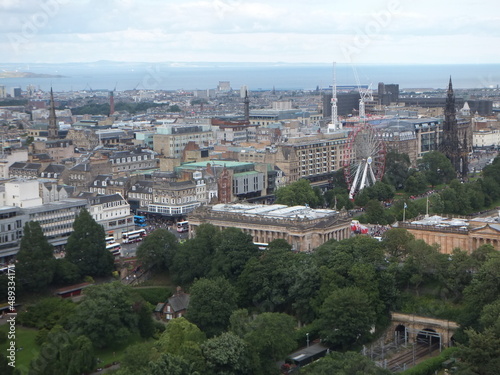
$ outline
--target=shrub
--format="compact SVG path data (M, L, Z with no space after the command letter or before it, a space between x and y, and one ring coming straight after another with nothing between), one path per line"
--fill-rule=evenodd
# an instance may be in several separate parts
M442 369L442 364L450 358L458 349L457 347L452 347L442 351L440 355L429 359L422 362L417 365L416 366L401 373L403 375L432 375L438 370Z

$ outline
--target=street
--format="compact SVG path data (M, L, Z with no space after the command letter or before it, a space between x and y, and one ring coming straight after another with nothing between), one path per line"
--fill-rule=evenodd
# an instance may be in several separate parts
M131 243L129 244L121 243L122 247L121 253L122 257L126 258L133 257L137 254L136 253L138 246L143 242L141 241L142 242ZM189 237L189 233L188 232L178 233L175 229L174 227L168 227L168 230L175 235L178 241L185 240ZM150 232L149 231L148 235L152 233Z

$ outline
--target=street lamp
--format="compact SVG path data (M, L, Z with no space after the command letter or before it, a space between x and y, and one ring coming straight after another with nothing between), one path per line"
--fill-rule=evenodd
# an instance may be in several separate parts
M309 347L309 333L306 333L306 335L307 347Z

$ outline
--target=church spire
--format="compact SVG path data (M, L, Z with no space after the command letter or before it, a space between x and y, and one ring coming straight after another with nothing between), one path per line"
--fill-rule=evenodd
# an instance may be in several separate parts
M49 120L48 131L48 137L51 141L58 138L58 129L55 112L55 106L52 87L50 93L50 102L49 117L48 122Z

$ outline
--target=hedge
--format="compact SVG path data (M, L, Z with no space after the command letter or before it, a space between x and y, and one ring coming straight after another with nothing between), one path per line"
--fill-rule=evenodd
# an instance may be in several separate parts
M458 349L457 347L451 347L442 351L439 356L434 357L424 361L418 364L412 368L405 371L401 372L402 375L432 375L438 370L442 369L442 363L449 359Z

